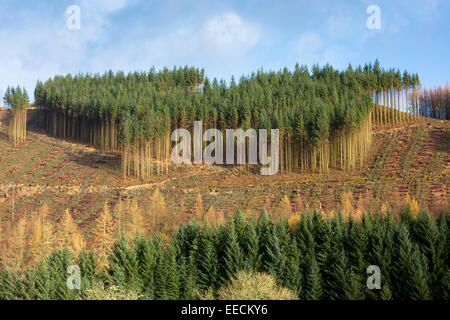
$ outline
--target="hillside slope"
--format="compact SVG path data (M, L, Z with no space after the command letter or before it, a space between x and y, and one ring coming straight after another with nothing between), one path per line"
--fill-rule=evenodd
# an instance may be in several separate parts
M420 206L435 214L449 211L447 191L449 187L450 145L449 122L431 120L417 125L387 129L376 129L371 150L362 167L350 172L331 170L328 174L296 173L273 176L261 176L256 173L249 173L236 167L200 166L179 167L171 169L168 176L154 177L145 183L133 178L122 179L120 173L120 154L106 153L82 144L67 142L49 137L31 126L26 143L18 148L13 147L8 140L5 127L0 125L0 214L4 235L20 217L32 215L46 203L52 220L58 221L67 208L73 213L75 221L84 233L85 238L89 240L92 224L106 202L113 212L119 200L136 199L141 211L150 211L154 218L154 229L169 232L178 225L188 220L197 212L205 213L212 205L215 216L226 216L238 208L256 212L264 208L280 214L288 213L308 208L321 208L325 213L340 209L346 196L352 208L363 210L379 210L382 206L396 212L403 206L407 195L417 200ZM157 188L164 199L164 212L156 211L152 198ZM285 197L290 201L287 206Z

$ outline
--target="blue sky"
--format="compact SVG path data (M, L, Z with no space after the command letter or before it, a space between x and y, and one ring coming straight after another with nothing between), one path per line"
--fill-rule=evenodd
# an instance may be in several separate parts
M329 63L342 70L350 63L356 65L371 62L378 58L383 66L418 72L425 86L444 84L449 80L450 62L448 55L450 47L450 0L337 0L333 1L233 0L221 1L193 0L188 1L178 0L38 0L0 0L0 95L10 85L23 85L32 93L37 79L44 80L57 74L85 72L103 72L108 69L128 71L147 70L153 65L157 68L190 65L205 68L207 76L228 79L233 75L238 78L258 69L277 70L286 66L291 69L297 64ZM365 24L370 15L365 12L369 5L378 5L381 11L381 30L369 30ZM79 5L81 26L79 30L68 30L66 9L71 5Z

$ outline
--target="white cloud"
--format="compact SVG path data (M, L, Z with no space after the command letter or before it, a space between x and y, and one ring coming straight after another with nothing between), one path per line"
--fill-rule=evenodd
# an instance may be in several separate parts
M242 52L256 45L260 38L258 29L252 24L244 22L240 16L232 12L228 12L212 18L205 23L202 29L202 32L206 41L210 42L218 48L219 50L234 51Z
M191 26L184 26L162 35L147 39L133 48L134 53L132 64L149 66L154 65L157 67L189 64L199 66L205 66L207 62L220 60L223 63L232 63L237 59L241 58L247 51L258 44L260 38L260 34L257 26L244 21L241 17L234 13L228 12L214 17L207 20L198 28ZM116 55L114 60L120 63L125 61L122 53L122 57Z
M351 15L338 12L338 13L331 15L326 22L328 34L334 37L339 37L343 38L348 37L353 35L355 31L361 28L361 27L358 28L356 24L359 22Z
M170 67L174 65L188 65L204 66L207 61L219 60L230 63L243 55L250 49L258 44L260 37L260 33L257 26L245 21L234 12L227 12L208 19L197 28L191 24L176 28L154 36L146 37L144 41L128 43L102 49L102 54L89 58L89 66L95 70L112 69L132 70L142 68L148 68L153 65L158 68L165 66Z
M130 0L98 0L94 1L90 0L84 0L83 3L88 6L92 8L95 8L98 12L102 12L111 13L118 10L122 9L129 5L134 1Z
M240 62L248 51L259 43L260 35L259 28L233 12L228 12L207 18L199 26L189 23L181 27L155 34L148 33L139 40L132 34L130 39L115 39L111 29L112 16L132 4L136 0L103 0L97 1L83 0L78 3L81 10L81 30L69 30L66 26L67 15L63 9L60 17L50 17L29 11L23 13L23 23L0 29L0 39L8 45L8 50L0 50L0 61L6 62L0 66L0 89L4 90L7 86L20 84L26 86L31 96L37 79L45 80L57 74L84 72L102 72L109 69L129 71L147 69L153 66L160 68L164 66L183 65L209 66L208 71L220 60L220 68L229 68Z
M311 31L309 31L300 35L300 37L296 40L295 45L294 44L296 53L299 57L299 62L306 64L311 64L319 61L320 57L319 51L324 47L323 43L319 34Z
M329 63L335 67L341 69L346 68L349 62L360 56L358 52L354 50L351 50L343 46L334 44L332 41L327 41L316 32L308 31L299 36L294 45L294 49L295 53L298 57L298 62L301 64L305 64L311 66L316 63L323 65Z
M425 1L420 1L416 4L412 3L411 5L413 5L417 10L417 14L419 19L423 21L428 21L433 20L436 16L436 15L440 13L438 9L439 9L439 5L441 4L442 0L429 0Z
M57 74L64 74L70 72L77 72L90 64L89 62L93 55L89 50L89 46L97 46L106 42L110 36L108 29L108 20L110 15L132 4L135 0L100 0L96 1L85 0L78 2L81 9L81 30L68 30L66 26L66 20L68 16L63 9L58 17L50 17L39 12L25 11L21 12L20 19L15 25L4 26L0 31L0 38L6 49L0 51L0 61L5 62L0 65L0 90L4 90L9 85L15 85L19 84L25 86L32 97L35 84L38 79L44 80Z

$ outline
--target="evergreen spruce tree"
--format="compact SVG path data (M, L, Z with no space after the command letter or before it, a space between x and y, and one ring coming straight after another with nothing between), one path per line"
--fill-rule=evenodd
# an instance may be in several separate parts
M153 284L151 281L146 287L146 295L157 300L165 300L168 298L166 285L167 273L167 268L165 268L164 261L163 249L164 245L162 237L160 234L155 234L153 238L153 242L155 247L155 266L153 280ZM151 297L152 293L153 290L153 297Z
M121 235L118 240L113 247L112 252L108 258L109 265L108 268L108 272L114 284L120 286L130 289L135 289L140 287L139 280L139 268L138 259L135 251L131 249L125 236Z
M198 240L197 248L195 252L196 269L198 270L197 276L198 275L197 281L200 289L207 289L211 287L214 288L219 284L219 276L218 272L219 262L216 250L209 227L205 226L203 233Z
M176 259L176 255L174 247L170 244L165 253L164 260L164 265L167 270L166 273L166 282L165 286L167 298L169 300L178 300L180 296L180 277Z
M245 264L248 271L260 271L261 263L261 257L259 249L259 240L255 225L257 223L252 219L249 224L247 230L245 234L246 235L244 249L244 257L246 260Z
M392 284L391 288L394 299L399 299L404 298L409 296L408 287L405 285L412 276L413 265L412 257L414 252L413 247L408 230L404 225L401 225L397 237L395 247L394 257L393 262L393 270L391 276L391 280Z
M382 286L380 294L380 299L383 300L392 300L392 294L388 283L384 282L383 284L382 282Z
M238 240L240 246L243 247L245 242L245 234L247 226L246 220L245 216L241 210L237 210L233 217L234 226L235 230Z
M316 245L314 237L311 231L311 225L307 216L303 215L301 217L294 235L300 254L302 258L302 267L306 267L311 258L315 256L315 251Z
M323 296L322 283L321 274L319 266L315 258L312 258L309 263L306 272L305 279L305 283L303 287L304 291L301 297L306 300L321 300Z
M35 272L31 270L26 270L24 276L21 282L20 280L20 288L21 294L20 294L23 298L25 300L36 300L38 295L38 293L35 284Z
M348 275L348 280L345 285L344 289L345 295L344 294L345 300L362 300L365 298L361 283L361 279L360 278L354 271L350 271Z
M324 269L331 264L331 257L335 249L333 241L333 233L331 225L329 221L323 221L319 214L315 211L313 218L313 229L312 233L314 237L315 247L315 253L316 261L321 269Z
M52 299L51 293L52 289L52 282L51 275L47 266L46 261L41 261L38 267L35 272L34 279L34 284L36 291L36 300L48 300Z
M405 286L407 290L407 294L404 298L408 297L413 300L431 300L432 294L428 284L429 280L427 264L425 258L416 246L413 251L411 264L411 268L409 271L409 276L407 282Z
M67 285L67 279L68 275L67 273L68 267L72 265L72 257L70 251L66 248L58 251L53 251L47 259L47 266L49 270L49 276L51 283L50 285L51 289L49 296L50 299L55 300L64 300L73 299L75 296L75 290L70 290Z
M273 275L278 279L281 279L284 273L286 266L286 262L287 258L283 249L282 244L278 235L276 232L272 232L269 237L267 243L265 255L267 258L264 262L264 270Z
M244 267L244 255L238 241L238 235L235 228L235 224L234 220L230 219L227 223L225 233L225 239L223 257L223 268L224 274L221 275L224 283L225 283L238 271L242 270Z
M135 247L134 245L139 266L139 276L141 285L142 285L144 297L148 299L154 299L154 275L156 260L156 249L153 242L152 238L146 239L140 237L135 240Z
M184 300L193 300L196 298L197 282L197 271L195 265L195 261L193 256L189 256L187 259L183 259L183 273L182 273L180 289L181 289L180 298Z
M267 212L263 209L257 220L257 225L256 229L258 236L259 247L261 259L261 263L264 269L265 268L266 262L269 259L267 253L267 248L270 237L272 233L273 225L268 219Z
M444 275L441 285L441 288L440 295L436 297L436 295L434 298L442 300L450 300L450 268L447 268L447 270Z
M433 295L438 295L441 288L442 279L448 264L447 261L448 252L446 250L446 232L447 228L438 228L437 224L429 216L427 212L421 212L416 220L413 224L411 230L412 236L419 247L421 252L427 259L430 270L425 270L430 275L430 286L433 291Z
M0 300L14 300L18 299L16 289L17 284L17 280L15 276L12 272L7 269L6 265L4 265L0 272Z
M335 300L359 300L364 298L364 293L363 295L360 279L356 275L350 268L345 252L342 251L336 255L334 262L331 267L329 285L329 290L328 295L330 299Z
M94 283L97 279L97 262L95 257L92 251L87 252L86 249L83 248L80 252L76 261L76 265L79 266L81 275L81 290L83 293L86 289L90 289Z
M366 261L366 255L368 251L368 240L367 235L365 231L359 223L351 223L349 227L347 241L346 240L347 253L349 258L349 262L352 267L353 271L357 274L364 274L365 271L368 265Z

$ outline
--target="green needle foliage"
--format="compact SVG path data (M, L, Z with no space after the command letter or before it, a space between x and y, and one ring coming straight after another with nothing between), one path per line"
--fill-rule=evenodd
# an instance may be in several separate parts
M416 218L396 220L389 216L370 214L357 221L344 220L340 214L326 219L315 213L303 213L294 233L290 232L285 221L272 222L266 212L262 212L258 218L245 219L240 213L230 217L224 225L212 227L191 222L177 230L169 242L164 242L160 235L156 234L148 239L138 236L133 240L121 236L109 254L109 264L102 269L98 269L95 256L89 251L82 250L77 258L73 258L68 250L55 251L33 268L21 271L6 266L0 269L0 299L76 299L109 298L126 299L133 297L143 299L190 299L236 297L270 297L269 293L280 287L292 294L286 296L310 300L343 300L378 299L382 300L439 299L448 300L450 291L448 261L449 242L439 240L448 238L449 218L445 216L436 221L423 212ZM81 271L81 290L69 290L66 285L68 265L77 264ZM368 265L379 265L381 272L381 289L370 290L366 285L368 277L367 270ZM260 276L272 278L271 289L260 284ZM241 246L237 230L242 228L244 232ZM435 232L435 236L425 237L423 231ZM364 237L356 237L355 229Z
M132 175L145 179L154 174L167 174L173 143L170 138L172 131L178 128L186 129L192 133L194 121L202 121L204 130L215 127L223 132L227 129L280 129L280 163L282 172L311 170L325 172L331 167L350 169L360 164L370 145L372 124L390 124L406 121L410 114L415 114L417 99L399 99L408 96L408 90L415 90L420 84L418 77L405 72L402 77L398 70L384 70L377 60L374 65L370 64L355 68L350 65L345 71L338 71L327 65L320 67L316 65L310 70L304 66L296 65L292 72L285 68L276 72L259 71L227 84L224 80L208 79L202 70L187 67L128 73L108 71L104 74L85 74L57 76L44 82L38 82L35 89L35 104L42 111L43 125L49 134L66 139L73 139L99 146L104 149L122 152L123 176Z

